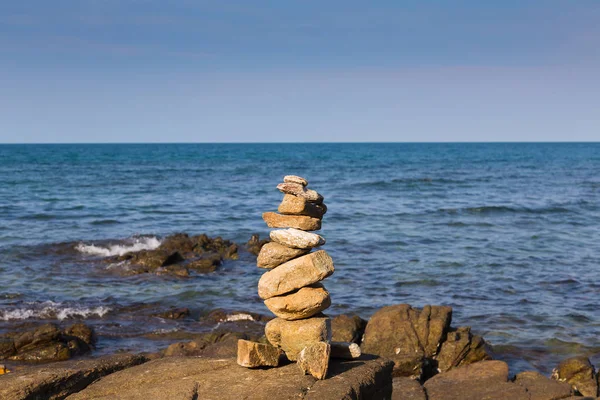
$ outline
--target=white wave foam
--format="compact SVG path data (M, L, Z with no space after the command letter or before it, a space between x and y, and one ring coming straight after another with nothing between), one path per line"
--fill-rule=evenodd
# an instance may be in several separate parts
M62 303L56 303L51 301L47 301L30 308L19 308L11 310L0 310L0 320L6 321L15 320L23 320L31 318L46 319L55 319L62 320L75 317L82 318L87 318L91 316L95 316L102 317L110 311L110 307L103 306L91 307L69 306L63 306Z
M225 322L229 322L242 321L246 320L249 321L255 321L255 319L249 314L243 313L239 313L237 314L227 315L225 319Z
M128 253L144 250L153 250L159 247L161 243L156 237L143 237L141 238L136 238L133 243L129 244L115 245L105 247L93 245L87 245L83 243L80 243L75 247L79 252L94 255L98 255L106 257L113 256L121 256Z

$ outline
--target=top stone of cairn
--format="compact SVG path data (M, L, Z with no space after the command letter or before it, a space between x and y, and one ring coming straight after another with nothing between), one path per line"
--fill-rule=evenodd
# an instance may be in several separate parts
M292 175L288 175L283 178L284 183L296 183L301 185L305 187L308 185L308 181L304 178L299 176Z

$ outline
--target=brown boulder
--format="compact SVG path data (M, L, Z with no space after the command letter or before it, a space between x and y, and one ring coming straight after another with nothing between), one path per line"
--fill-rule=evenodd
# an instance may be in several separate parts
M531 371L526 371L517 374L514 380L515 383L525 388L530 397L530 400L557 400L566 398L573 394L571 387L567 382L558 382L548 378L537 372Z
M356 315L348 315L342 314L332 318L332 341L341 342L351 342L360 344L362 339L367 322L363 319Z
M559 364L558 368L553 371L552 378L556 380L569 383L575 391L584 396L588 396L593 397L598 396L598 382L596 373L593 365L592 365L587 357L574 357L563 361Z
M64 361L78 355L84 354L90 351L95 340L95 336L93 330L83 324L76 324L63 331L55 324L46 324L27 332L16 334L7 334L0 338L0 359L5 358L15 361L34 362L41 362Z
M286 295L271 297L264 302L268 309L279 318L290 320L294 320L308 318L328 308L331 304L330 295L323 285L318 283L310 286L303 287L296 291Z
M461 327L448 333L446 339L442 344L440 351L435 358L438 362L438 368L440 372L444 372L456 367L469 364L480 361L492 359L491 353L485 341L479 336L473 336L470 331L470 327Z
M268 227L273 228L293 228L305 231L315 231L321 229L321 220L307 216L287 215L278 214L273 212L265 212L262 216Z
M331 338L331 327L329 318L321 314L312 318L302 320L290 321L276 318L267 323L265 330L265 334L269 342L274 346L282 349L286 354L289 360L293 361L297 360L297 356L303 348L312 343L317 342L329 342Z
M425 359L436 355L439 347L446 335L450 325L452 308L443 306L425 306L422 310L414 309L409 305L405 304L384 307L376 312L369 321L366 327L361 346L363 353L374 354L392 359L395 363L395 376L412 376L420 378L423 370Z
M290 260L306 254L310 252L310 249L299 249L287 247L276 242L271 242L264 245L259 252L257 259L257 266L261 268L270 269L274 268Z
M333 262L330 256L324 250L320 250L287 262L263 274L258 283L258 294L263 300L288 293L301 288L318 282L333 274L334 270Z
M278 210L281 214L288 215L301 215L321 219L328 209L324 204L317 204L308 202L306 199L292 195L286 194L278 208Z
M456 368L444 373L439 374L426 381L424 386L429 400L508 400L529 400L529 395L522 386L508 382L508 365L501 361L484 361Z

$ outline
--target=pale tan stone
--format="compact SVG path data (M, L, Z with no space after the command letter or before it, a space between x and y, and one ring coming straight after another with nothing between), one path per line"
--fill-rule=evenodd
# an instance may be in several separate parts
M305 231L313 231L321 229L321 221L320 219L307 216L285 215L279 214L272 212L265 212L262 216L268 227L273 228L293 228Z
M265 273L260 279L258 285L258 294L264 300L291 292L295 290L318 282L333 274L334 270L333 261L324 249L314 252L287 262Z
M312 343L317 342L329 342L331 337L331 327L329 318L321 314L308 319L289 321L278 318L273 319L266 324L265 330L265 334L269 342L274 346L282 349L289 360L296 361L298 355L303 348Z
M262 246L257 258L257 266L261 268L270 269L274 268L290 260L308 253L311 249L299 249L287 247L276 242L269 242Z
M280 183L277 187L277 189L284 193L293 195L305 198L307 201L317 203L319 204L323 202L323 197L317 192L315 190L307 189L302 185L297 183Z
M275 367L279 365L279 360L282 353L280 349L271 345L253 342L241 339L238 342L237 363L241 366L249 368L262 367L270 366Z
M355 343L341 342L331 342L331 358L344 359L348 359L348 360L360 358L361 354L361 350L359 345Z
M306 232L292 228L276 230L270 232L270 237L272 240L285 246L301 249L308 249L320 246L326 243L324 238L317 234Z
M295 183L303 185L301 186L306 186L308 185L308 181L304 178L299 176L293 175L288 175L283 177L285 178L283 179L284 183Z
M287 320L294 320L308 318L328 308L331 304L330 295L323 285L317 283L313 285L300 288L298 291L291 293L287 295L271 297L264 302L269 310L278 317Z
M330 344L323 342L317 342L307 345L299 354L297 363L301 371L305 374L309 374L320 380L325 379L328 370L330 355Z
M317 204L309 202L303 198L288 194L285 194L283 199L277 210L282 214L287 215L303 215L321 219L328 209L323 202L323 204Z

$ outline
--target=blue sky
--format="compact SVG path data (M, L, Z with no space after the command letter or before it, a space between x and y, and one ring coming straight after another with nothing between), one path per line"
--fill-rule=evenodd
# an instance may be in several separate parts
M330 141L600 141L600 0L478 1L324 1L80 0L0 2L0 142L151 142Z

